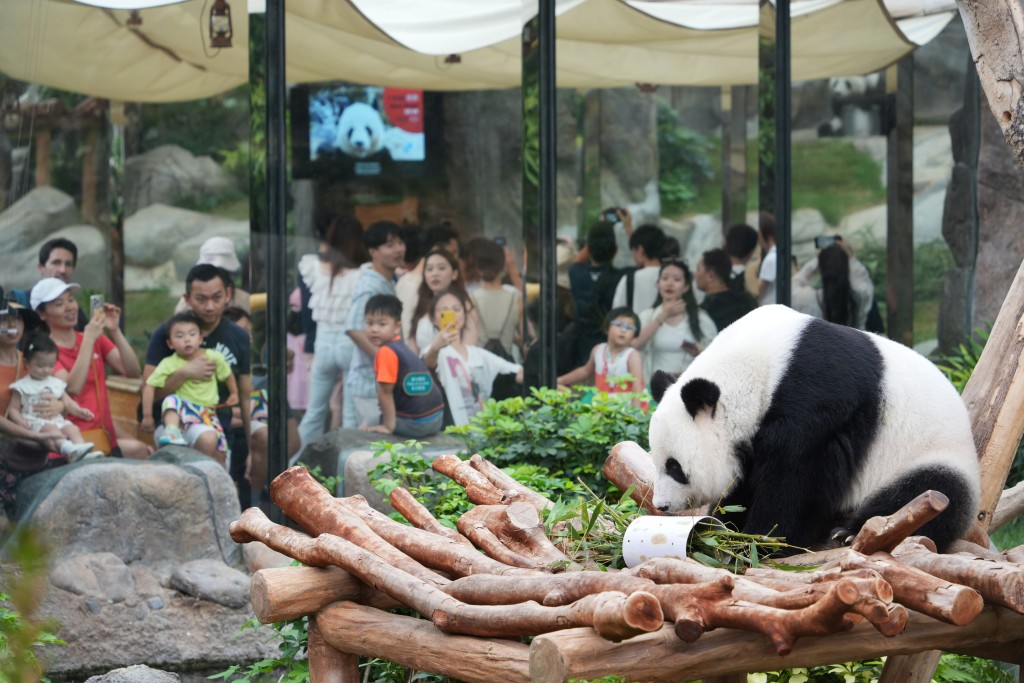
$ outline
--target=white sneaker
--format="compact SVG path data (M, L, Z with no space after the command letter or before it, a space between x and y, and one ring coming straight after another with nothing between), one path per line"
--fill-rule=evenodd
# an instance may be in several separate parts
M101 458L105 457L106 454L103 451L95 450L85 454L81 459L83 461Z
M93 450L94 443L90 442L80 444L76 444L66 439L62 444L61 449L61 453L69 458L69 462L74 462L80 459L87 453Z

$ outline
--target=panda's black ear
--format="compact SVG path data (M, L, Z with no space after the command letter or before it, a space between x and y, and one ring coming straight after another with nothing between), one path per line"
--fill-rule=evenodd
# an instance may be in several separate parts
M652 396L656 402L660 403L667 389L678 379L678 375L674 375L658 369L653 375L651 379L651 390Z
M691 417L696 417L697 413L706 408L710 409L710 413L713 418L720 395L720 389L715 383L703 378L696 378L686 383L680 390L681 397L685 407Z

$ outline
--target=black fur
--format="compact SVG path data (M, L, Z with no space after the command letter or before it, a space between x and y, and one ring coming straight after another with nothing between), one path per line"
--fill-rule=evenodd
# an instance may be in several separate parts
M678 379L678 375L674 375L658 369L653 375L650 383L652 396L655 402L660 403L667 389Z
M932 521L924 525L916 534L926 536L935 542L939 552L944 552L953 541L964 536L974 511L966 509L967 497L963 492L969 489L969 484L960 472L945 467L933 467L908 472L868 498L841 527L832 531L832 535L842 541L858 532L865 522L872 517L890 515L927 490L939 491L949 498L949 506Z
M743 460L743 476L726 497L722 504L744 506L742 531L784 536L790 544L805 547L823 543L840 520L838 508L876 436L883 407L881 388L884 366L882 356L869 337L852 329L814 319L804 328L760 426L751 441L749 449L736 447ZM888 507L890 498L879 502L888 515L900 506ZM917 493L926 489L914 485Z
M696 378L686 383L680 390L681 398L686 409L691 417L695 417L703 408L711 408L711 417L714 417L717 404L721 393L719 387L714 383L704 378Z
M670 458L666 461L665 468L666 474L679 483L685 486L689 484L689 479L675 458Z

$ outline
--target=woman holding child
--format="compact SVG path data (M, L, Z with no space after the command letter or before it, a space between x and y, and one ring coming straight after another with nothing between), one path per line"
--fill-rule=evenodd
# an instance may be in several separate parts
M663 263L660 270L658 282L658 294L653 307L640 312L640 331L631 346L644 352L644 376L650 378L658 369L673 374L682 373L713 337L717 335L717 329L709 315L698 306L692 290L692 276L684 261L671 260Z
M107 438L111 452L116 453L118 448L126 458L147 459L152 451L148 445L136 439L118 434L114 425L107 395L105 364L126 377L140 377L141 369L137 356L119 327L121 308L108 303L94 314L82 333L74 331L78 315L78 305L72 293L80 287L74 283L66 283L56 278L44 278L33 287L30 298L32 307L49 329L49 334L59 349L55 376L67 382L67 391L85 409L92 412L94 417L90 420L68 416L84 432L91 430L102 430Z

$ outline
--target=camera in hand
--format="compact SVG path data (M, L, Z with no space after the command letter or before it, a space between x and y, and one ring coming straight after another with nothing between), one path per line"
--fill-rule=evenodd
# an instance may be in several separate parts
M602 211L600 218L601 221L614 224L620 222L620 218L618 214L618 207L611 207Z
M822 249L833 244L837 241L841 241L841 236L837 235L821 235L814 238L814 245L816 249Z

